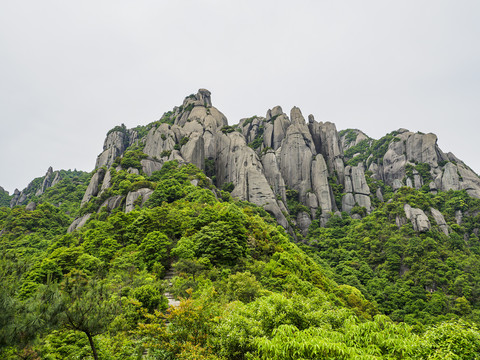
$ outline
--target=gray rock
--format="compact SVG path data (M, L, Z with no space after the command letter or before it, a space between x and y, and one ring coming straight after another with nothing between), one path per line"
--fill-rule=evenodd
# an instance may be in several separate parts
M449 232L449 230L446 222L444 218L444 217L440 211L434 208L430 208L431 213L436 223L439 228L444 234L448 236Z
M264 169L265 176L269 184L271 184L273 190L275 194L281 197L282 201L286 203L286 188L285 183L280 171L277 161L276 155L274 151L268 151L263 157L261 161Z
M141 204L142 207L149 198L153 192L153 190L148 188L142 188L134 192L130 192L127 194L126 201L125 212L127 213L133 210L134 210L135 206L134 204L137 199L141 197L142 197Z
M162 168L163 164L163 160L154 160L150 158L146 158L148 159L143 159L139 162L141 163L143 172L148 176L152 176L153 172L158 171Z
M354 195L351 193L346 193L342 198L342 210L348 213L350 213L352 209L355 205L356 201Z
M455 218L458 225L462 225L461 224L463 220L463 214L461 210L456 210L455 214Z
M381 188L377 188L376 193L377 198L382 202L384 202L384 199Z
M211 98L211 92L205 89L199 89L197 95L198 100L202 102L203 102L204 106L209 107L213 106L212 105Z
M88 213L81 217L74 220L67 230L67 233L70 233L74 231L79 229L84 226L92 214L90 213Z
M99 184L103 181L105 174L105 169L101 168L97 170L97 171L92 177L82 200L81 205L82 206L89 202L91 198L97 195L99 191Z
M108 134L105 140L103 148L103 152L97 157L96 165L95 167L97 168L105 166L108 168L112 165L115 159L123 154L127 147L131 145L137 139L138 135L135 130L128 130L127 132L117 131L113 131Z
M394 191L395 191L399 189L405 185L398 179L397 179L393 180L393 182L392 187Z
M317 198L318 204L322 209L322 213L326 213L330 212L334 210L333 204L333 200L331 194L330 187L328 183L328 171L326 163L322 155L318 153L315 158L312 162L311 169L311 175L312 189Z
M308 229L312 222L310 216L305 212L302 211L298 213L297 218L297 225L300 229L303 236L306 236L308 232Z
M454 190L459 190L460 188L460 184L457 167L452 163L448 162L445 166L444 168L444 172L442 178L441 187L443 191Z
M108 198L103 204L102 204L97 212L99 213L102 209L102 208L106 207L108 211L112 211L112 210L117 208L120 207L125 196L119 195Z
M127 170L128 173L131 174L139 175L139 170L135 168L131 167L130 166Z
M104 177L100 191L100 193L104 192L105 191L111 187L111 170L107 170Z
M34 202L29 202L25 209L25 210L30 211L34 211L36 208L36 203Z
M430 222L428 218L422 210L417 208L412 208L409 204L405 204L404 209L406 216L411 222L415 231L421 232L425 232L429 230L430 230L431 226Z
M204 141L203 137L198 133L192 133L189 138L189 140L181 149L181 154L185 161L193 164L200 169L205 169L205 156Z
M17 189L15 189L13 195L13 196L10 202L10 207L12 208L17 205L21 192Z
M43 179L42 183L40 187L35 194L37 196L39 196L43 194L48 188L52 186L53 178L53 170L51 166L48 169L46 174Z
M273 214L279 223L286 228L289 226L279 206L275 195L270 186L264 174L263 166L254 150L247 146L244 138L239 132L234 132L226 134L217 131L216 136L217 143L216 172L217 182L221 187L224 183L231 182L236 186L232 192L232 196L251 202L262 207L266 210Z

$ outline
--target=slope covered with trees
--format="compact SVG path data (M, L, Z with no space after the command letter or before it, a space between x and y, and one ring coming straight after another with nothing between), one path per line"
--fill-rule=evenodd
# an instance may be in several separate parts
M468 313L453 311L457 315L435 325L415 329L405 323L397 323L381 313L390 311L373 290L364 291L359 275L356 283L335 267L317 245L312 256L301 250L262 208L233 199L228 192L217 190L196 166L170 162L142 181L149 181L155 190L145 206L126 213L119 209L109 210L104 206L79 230L65 234L70 221L61 208L45 203L30 211L21 206L10 209L3 207L1 214L1 284L4 291L1 296L1 340L3 358L43 358L47 359L86 358L114 359L143 357L147 359L216 359L263 358L267 359L324 358L438 358L447 356L473 359L480 348L480 332L469 320L477 320ZM333 217L327 228L312 229L312 238L334 241L341 239L335 231L349 232L355 221L344 227L334 226L335 221L349 221ZM183 299L179 307L167 309L165 289ZM171 288L162 280L166 269L172 267L177 272ZM376 263L364 262L359 267L372 278ZM360 287L365 294L348 284L338 285L334 278ZM354 253L346 246L344 252Z
M109 131L93 173L49 169L44 177L33 180L25 190L0 194L0 358L10 359L476 359L480 351L480 260L480 179L451 153L445 154L438 148L434 134L414 134L402 128L376 141L356 129L337 133L334 124L317 122L310 115L307 124L299 108L293 108L289 118L279 106L268 111L265 118L253 116L231 127L222 113L212 106L209 92L203 88L155 122L128 130L123 124ZM181 300L171 307L166 296Z

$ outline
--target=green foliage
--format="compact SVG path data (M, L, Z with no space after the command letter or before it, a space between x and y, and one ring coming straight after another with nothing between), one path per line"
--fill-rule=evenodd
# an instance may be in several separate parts
M259 148L263 143L264 126L263 124L259 126L258 129L257 133L255 137L248 145L250 147L255 150Z
M2 188L0 186L0 207L6 206L7 208L10 204L10 203L12 196L8 195L10 194Z
M112 133L115 132L119 132L125 135L126 133L127 135L127 129L125 125L125 124L122 123L120 126L116 126L107 132L107 136Z
M234 190L234 184L231 182L227 182L222 185L222 190L230 193Z
M134 168L139 169L137 170L142 170L142 166L140 162L140 161L148 156L145 154L140 150L135 150L133 151L126 151L121 159L120 163L123 169Z
M66 234L66 228L71 221L62 208L41 202L34 211L26 211L24 207L0 208L0 321L0 357L5 359L40 356L46 359L83 358L124 359L254 359L336 358L355 359L474 359L480 351L480 333L476 325L480 320L480 249L477 231L480 220L480 200L471 198L463 191L440 192L436 195L404 187L393 194L382 182L367 178L372 190L380 187L390 202L381 204L370 214L358 206L352 211L365 217L356 221L346 213L330 216L325 228L315 225L309 231L308 244L298 246L263 208L232 199L226 191L219 192L198 168L173 161L165 163L161 170L148 177L110 169L112 187L85 207L90 210L109 197L143 187L156 188L147 206L127 213L117 210L92 215L88 223L72 234ZM452 231L448 236L439 231L431 217L432 229L424 233L415 233L410 222L402 223L405 202L428 213L431 206L440 210ZM297 192L287 188L288 206L293 213L308 211L299 205ZM180 306L167 308L165 290L180 298ZM175 273L171 286L161 279L172 265ZM456 225L455 212L462 210L463 222ZM212 159L206 169L214 173L215 165ZM343 189L338 185L335 191L340 200ZM72 178L63 187L71 189ZM217 200L219 193L225 202Z
M222 133L227 134L235 131L236 127L234 126L225 126L221 128Z

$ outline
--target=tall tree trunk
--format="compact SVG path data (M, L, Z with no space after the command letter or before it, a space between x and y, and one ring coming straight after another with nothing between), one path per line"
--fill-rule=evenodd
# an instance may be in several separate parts
M98 360L98 356L96 350L93 340L93 338L90 333L86 332L85 333L87 336L92 350L94 359L97 360Z

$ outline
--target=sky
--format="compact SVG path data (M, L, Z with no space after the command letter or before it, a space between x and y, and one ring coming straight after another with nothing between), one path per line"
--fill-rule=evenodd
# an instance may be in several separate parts
M129 127L147 124L160 118L163 113L182 103L185 97L203 87L212 91L212 104L225 114L231 125L251 115L264 116L269 108L280 105L287 114L293 106L299 106L305 117L312 113L316 120L334 122L338 130L356 127L375 139L399 128L437 134L439 147L446 152L451 152L480 174L479 140L480 131L480 1L410 0L395 1L379 0L299 0L293 1L275 0L188 0L164 1L84 0L80 1L48 0L1 0L0 5L0 185L11 193L16 188L22 189L36 177L43 176L48 168L92 171L108 130L122 123Z

